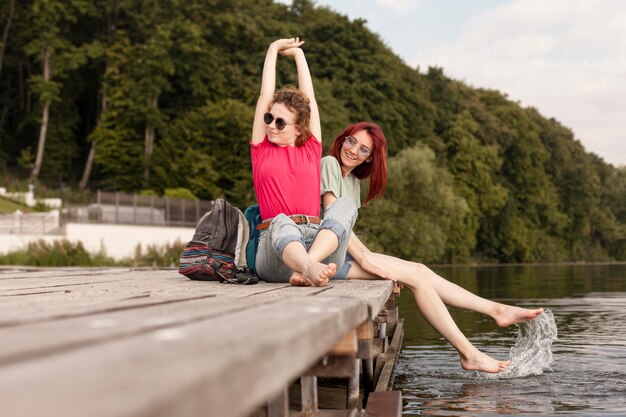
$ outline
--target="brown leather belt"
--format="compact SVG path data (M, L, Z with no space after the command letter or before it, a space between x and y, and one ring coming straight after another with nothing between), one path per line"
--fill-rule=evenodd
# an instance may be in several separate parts
M291 218L296 224L305 224L309 223L316 224L320 224L321 222L320 217L301 215L293 215L287 217ZM272 219L267 219L261 223L256 226L256 230L262 230L267 229L270 225Z

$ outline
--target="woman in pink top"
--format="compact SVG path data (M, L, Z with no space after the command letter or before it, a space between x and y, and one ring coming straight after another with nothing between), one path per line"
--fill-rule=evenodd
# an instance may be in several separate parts
M252 130L251 151L254 187L263 223L259 224L260 235L255 267L261 279L271 282L288 282L295 271L314 285L325 285L336 273L337 265L343 265L351 231L357 216L356 204L350 198L341 198L328 208L323 222L320 221L320 165L322 148L320 119L309 70L299 38L277 40L270 45L265 60L260 94L257 102ZM286 86L275 92L275 67L278 54L294 58L297 67L299 90L292 86ZM315 260L307 254L310 248L332 254L320 262Z

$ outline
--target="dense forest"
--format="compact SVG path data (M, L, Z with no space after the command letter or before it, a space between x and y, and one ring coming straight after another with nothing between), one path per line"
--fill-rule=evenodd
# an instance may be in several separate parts
M367 119L382 125L389 141L390 180L386 196L362 209L356 229L374 249L424 262L517 262L626 260L626 169L613 166L585 150L570 129L530 108L524 108L499 91L472 88L446 76L443 68L410 68L359 20L351 20L309 0L297 0L290 6L263 0L0 0L0 185L10 188L32 182L41 190L58 190L66 197L98 189L162 194L168 189L186 188L198 198L209 199L221 196L242 207L254 202L248 142L264 57L269 43L279 37L300 36L313 76L326 145L346 124ZM282 57L278 69L278 84L296 83L294 63Z

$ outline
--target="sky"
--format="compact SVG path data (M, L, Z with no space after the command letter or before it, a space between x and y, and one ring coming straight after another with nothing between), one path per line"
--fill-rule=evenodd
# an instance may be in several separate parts
M352 19L364 18L368 28L379 35L385 44L410 66L424 72L431 66L442 67L446 75L474 87L497 89L525 107L535 107L545 117L554 118L570 129L587 150L596 154L615 166L626 165L626 1L620 0L316 0L315 5L326 6ZM290 5L288 0L280 1Z

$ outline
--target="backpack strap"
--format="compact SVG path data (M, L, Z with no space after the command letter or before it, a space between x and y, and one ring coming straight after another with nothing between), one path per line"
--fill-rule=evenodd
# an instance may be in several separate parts
M233 276L233 278L229 279L224 277L220 275L223 280L222 282L227 282L233 284L248 285L257 284L259 280L258 276L255 275L252 270L246 267L241 268L237 268Z

